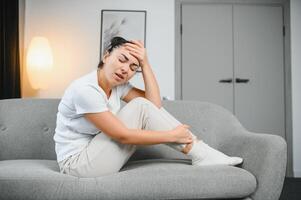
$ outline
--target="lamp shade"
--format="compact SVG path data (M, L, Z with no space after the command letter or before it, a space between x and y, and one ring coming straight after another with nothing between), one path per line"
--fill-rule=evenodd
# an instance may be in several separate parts
M48 77L50 73L52 70L53 62L53 58L52 53L48 39L44 37L34 37L31 41L28 49L26 61L27 70L30 83L33 89L46 89L48 86Z

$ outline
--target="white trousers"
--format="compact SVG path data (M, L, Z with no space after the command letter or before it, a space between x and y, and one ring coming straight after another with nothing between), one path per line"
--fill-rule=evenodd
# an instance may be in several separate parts
M79 177L95 177L118 172L128 160L135 151L138 145L126 144L122 144L112 139L102 132L102 133L96 135L85 148L79 153L64 160L59 163L61 173L64 173ZM127 103L116 115L128 128L135 129L141 129L159 131L171 130L182 123L177 120L162 107L160 109L147 99L140 97L138 97ZM177 151L181 151L187 144L171 143L164 143ZM196 136L192 134L194 138Z

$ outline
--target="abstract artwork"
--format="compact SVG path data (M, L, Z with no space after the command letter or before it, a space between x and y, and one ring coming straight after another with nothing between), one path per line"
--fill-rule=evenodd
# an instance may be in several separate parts
M101 29L100 52L101 57L108 46L112 37L119 36L124 38L127 40L139 40L143 41L146 47L146 11L140 10L101 10Z

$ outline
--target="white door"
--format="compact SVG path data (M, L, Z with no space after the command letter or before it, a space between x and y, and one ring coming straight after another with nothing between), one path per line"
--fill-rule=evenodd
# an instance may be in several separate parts
M250 131L270 133L279 135L285 138L284 101L284 70L283 61L282 8L278 6L260 5L210 4L183 4L181 10L182 30L182 55L181 59L182 91L182 99L187 100L196 100L213 102L226 108L235 114L243 125Z
M284 91L284 81L283 38L283 20L282 7L278 6L239 5L234 5L234 19L234 70L235 78L249 79L248 83L235 83L234 97L235 105L234 113L240 120L245 127L256 132L265 132L279 135L285 138Z
M182 28L183 26L182 40L182 98L186 100L195 100L193 99L212 102L223 106L232 112L233 110L233 82L220 83L219 80L231 80L233 76L233 57L232 26L232 5L188 4L184 4L182 7Z

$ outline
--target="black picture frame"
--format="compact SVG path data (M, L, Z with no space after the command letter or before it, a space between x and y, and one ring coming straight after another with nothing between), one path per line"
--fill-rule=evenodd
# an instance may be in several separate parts
M101 12L101 21L100 44L100 60L101 60L105 49L109 44L109 42L112 37L119 36L124 38L128 40L134 39L143 40L145 48L146 46L146 22L147 12L144 10L116 10L102 9Z

